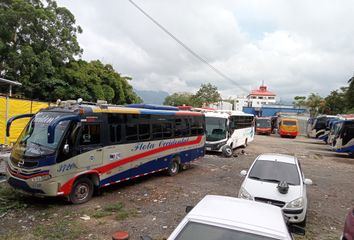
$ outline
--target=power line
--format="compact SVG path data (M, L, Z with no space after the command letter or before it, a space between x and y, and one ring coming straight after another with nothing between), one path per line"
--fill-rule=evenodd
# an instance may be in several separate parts
M152 17L139 6L132 0L127 0L135 7L148 18L163 31L167 34L191 54L199 60L205 64L220 76L236 85L236 86L245 92L249 92L245 88L240 85L234 80L215 67L202 57L180 40L163 26L156 20Z

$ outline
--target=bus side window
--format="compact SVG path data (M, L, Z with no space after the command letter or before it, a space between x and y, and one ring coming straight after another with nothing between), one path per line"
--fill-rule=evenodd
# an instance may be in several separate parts
M80 140L80 145L93 145L100 144L100 125L98 124L84 124L82 127L82 132Z

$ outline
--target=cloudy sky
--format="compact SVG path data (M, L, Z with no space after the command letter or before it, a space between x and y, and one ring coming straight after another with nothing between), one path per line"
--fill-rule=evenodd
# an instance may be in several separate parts
M79 37L79 41L84 51L83 58L87 60L99 59L104 62L112 64L118 72L133 77L132 85L138 90L162 90L171 93L181 91L196 91L201 84L209 82L217 86L224 97L248 94L237 85L247 90L257 88L263 80L272 92L277 93L281 100L290 100L297 95L307 95L312 92L325 96L331 91L347 84L347 80L354 74L354 1L350 0L335 1L331 0L216 0L148 0L133 0L174 35L218 69L233 80L232 81L222 78L184 49L134 7L128 0L58 0L58 5L67 7L75 16L78 24L83 28L83 32Z

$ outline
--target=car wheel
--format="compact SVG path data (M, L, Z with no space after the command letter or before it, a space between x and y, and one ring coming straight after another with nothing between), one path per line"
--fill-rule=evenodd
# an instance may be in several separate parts
M80 204L84 203L88 201L92 198L94 190L94 186L91 180L85 177L84 178L80 178L76 180L72 188L71 192L69 196L69 200L74 204Z
M229 145L225 145L222 150L223 156L226 157L231 157L233 155L233 151L231 147Z
M180 168L178 161L175 159L173 159L169 165L167 170L167 174L170 176L172 176L176 175L179 171L179 166Z

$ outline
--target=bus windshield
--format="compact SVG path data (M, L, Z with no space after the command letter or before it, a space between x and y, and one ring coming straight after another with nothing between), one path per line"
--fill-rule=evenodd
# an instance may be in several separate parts
M206 133L207 133L206 137L206 141L217 141L222 140L226 138L226 134L227 130L226 128L227 124L227 120L226 118L210 117L206 117L205 122L206 120Z
M63 113L53 112L41 112L36 114L34 118L30 120L30 121L24 129L18 139L14 147L14 151L18 152L22 152L26 155L35 156L39 156L46 155L54 153L57 148L62 137L65 131L69 125L69 120L63 121L58 124L55 129L55 138L53 143L48 143L48 127L51 122L60 117L63 116Z
M282 124L286 126L296 126L296 124L297 126L296 121L290 120L283 120Z
M256 127L261 128L271 128L271 123L270 119L257 119L256 122Z

